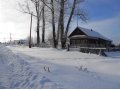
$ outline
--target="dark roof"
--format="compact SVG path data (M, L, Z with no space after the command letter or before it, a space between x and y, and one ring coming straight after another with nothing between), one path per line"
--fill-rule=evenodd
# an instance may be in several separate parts
M78 30L76 29L80 30L88 36L90 37L104 39L102 40L113 41L105 37L99 33L91 29L81 28L83 27L78 27L73 31L72 32L70 35L76 30Z

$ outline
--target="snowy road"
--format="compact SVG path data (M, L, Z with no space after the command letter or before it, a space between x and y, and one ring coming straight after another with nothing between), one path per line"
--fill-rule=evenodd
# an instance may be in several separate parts
M34 83L33 87L28 86L24 88L120 88L120 74L119 70L120 64L120 58L113 58L109 57L109 58L97 56L98 55L89 54L85 54L78 52L73 51L69 52L68 52L64 50L58 50L51 48L34 48L30 49L26 47L10 47L10 46L6 48L8 48L17 56L22 59L29 64L30 67L36 76L34 76L35 83ZM29 83L33 82L31 81L32 82L27 82Z

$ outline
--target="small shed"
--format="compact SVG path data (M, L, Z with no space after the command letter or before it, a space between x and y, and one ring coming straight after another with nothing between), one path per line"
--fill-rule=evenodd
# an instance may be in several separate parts
M69 38L70 47L110 47L112 42L113 41L105 37L99 33L91 29L81 28L83 27L78 27L69 35L68 39Z

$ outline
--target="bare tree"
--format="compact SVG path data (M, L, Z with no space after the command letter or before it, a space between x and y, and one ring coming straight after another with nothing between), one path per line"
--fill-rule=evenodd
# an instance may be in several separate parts
M54 2L56 1L52 0L41 0L48 9L50 10L51 14L51 19L52 27L53 33L52 31L53 35L53 47L56 48L56 33L55 20L55 9ZM47 1L48 1L48 2L47 3Z
M61 44L61 48L65 48L67 37L67 33L68 35L70 25L74 15L80 16L79 17L79 19L85 20L85 16L83 12L80 11L80 8L79 10L79 14L78 11L76 15L76 11L77 5L78 5L85 0L72 0L74 1L70 0L30 0L32 3L35 9L34 14L33 12L33 16L35 16L37 20L37 42L38 46L40 43L40 39L39 30L40 26L41 14L42 16L42 42L45 42L45 30L46 22L45 13L50 13L50 19L52 24L51 24L52 29L53 41L53 46L55 49L60 41ZM31 10L29 4L26 4L26 8L27 12L23 10L25 12L23 13L27 13L30 14ZM45 8L50 10L46 11L45 11ZM65 18L65 16L67 13L67 18ZM70 5L69 7L68 3L69 1ZM68 6L66 10L66 8L67 4ZM56 12L56 8L58 9ZM57 15L57 19L56 18ZM57 22L55 21L57 20ZM64 22L65 21L67 22Z
M56 43L56 39L55 26L55 21L54 8L54 0L51 0L52 10L51 8L52 16L52 23L53 33L53 37L54 47L55 49L57 44Z
M61 44L61 48L64 48L63 43L64 43L63 39L64 41L64 9L65 1L67 0L61 0L60 3L60 11L59 20L58 24L59 22L58 27L60 28L58 28L60 35Z
M85 14L81 11L80 11L79 7L76 6L78 5L85 0L74 0L72 4L72 8L71 8L69 16L68 21L66 24L66 28L63 36L63 33L61 33L62 37L61 39L62 43L62 46L60 47L65 48L66 46L67 35L69 30L70 24L74 14L75 14L75 9L77 9L77 15L79 15L80 19L85 20L86 20ZM62 27L60 28L63 30L64 30ZM64 22L60 22L63 23L64 25ZM69 0L68 0L68 1L72 2ZM64 12L63 14L65 14ZM63 7L63 6L62 5L62 7ZM70 8L69 7L69 9L70 9ZM79 10L79 11L78 12L78 10ZM60 16L61 16L61 15L60 14ZM62 17L63 17L63 16L62 15Z
M67 37L67 35L69 28L71 20L75 10L76 5L78 0L74 0L73 3L71 12L67 23L66 30L64 36L65 34L64 39L65 37L64 44L65 45ZM65 46L64 45L64 47L65 47Z
M41 13L40 6L40 1L38 0L31 0L34 4L36 10L37 20L37 44L39 47L40 41L40 35L39 31L40 27L39 29L40 25L40 19L41 15L40 11Z
M33 16L36 18L37 22L36 21L37 33L37 44L39 47L40 41L40 32L39 34L40 30L40 24L42 9L44 8L41 8L41 1L39 0L26 0L25 3L21 4L19 2L19 5L21 9L22 12L27 14L31 14L33 11ZM32 5L31 6L31 4L32 4ZM34 8L34 9L33 10L33 8Z

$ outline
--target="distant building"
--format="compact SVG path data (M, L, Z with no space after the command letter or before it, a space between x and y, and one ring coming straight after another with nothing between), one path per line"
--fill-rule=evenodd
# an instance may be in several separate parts
M92 30L80 27L78 27L69 35L68 39L69 37L69 42L71 47L110 47L112 42L111 40L107 38L95 31L91 29Z
M16 45L28 45L28 40L24 40L20 39L22 40L14 40L13 44L14 43Z

